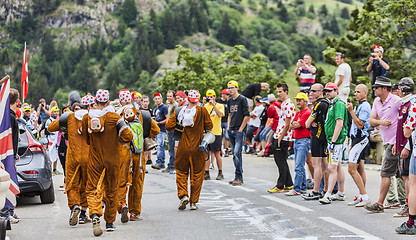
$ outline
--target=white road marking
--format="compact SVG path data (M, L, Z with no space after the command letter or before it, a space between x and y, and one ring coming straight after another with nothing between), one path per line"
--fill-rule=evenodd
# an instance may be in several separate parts
M272 196L268 195L263 195L262 197L287 206L304 212L308 212L315 211L311 209L294 203Z
M345 229L358 235L358 236L368 240L379 240L380 238L370 234L364 231L357 228L346 223L331 217L318 217L321 219Z
M228 183L229 182L221 181L210 181L211 183L215 183L224 185L233 187L234 188L242 190L248 192L256 192L256 190L249 188L241 186L233 186Z

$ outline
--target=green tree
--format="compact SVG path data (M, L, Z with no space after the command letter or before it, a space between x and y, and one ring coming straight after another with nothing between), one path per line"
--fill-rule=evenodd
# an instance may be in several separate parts
M328 10L326 6L326 4L323 4L320 9L319 12L320 15L327 16L328 14Z
M340 14L341 18L347 19L350 19L350 13L348 8L346 7L344 7L341 11L341 16Z
M137 8L134 0L125 0L122 7L122 16L124 20L124 21L128 27L134 27L136 22L137 12Z

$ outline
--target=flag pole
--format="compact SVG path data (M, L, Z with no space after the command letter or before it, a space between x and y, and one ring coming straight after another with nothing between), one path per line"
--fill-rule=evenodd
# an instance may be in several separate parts
M6 80L10 79L10 77L11 76L7 75L0 80L0 85L4 83Z

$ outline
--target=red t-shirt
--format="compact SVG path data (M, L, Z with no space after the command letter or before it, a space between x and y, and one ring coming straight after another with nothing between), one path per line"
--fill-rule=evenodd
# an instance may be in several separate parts
M281 102L273 102L269 107L267 111L267 117L269 118L273 118L273 120L271 124L271 129L274 131L276 131L279 121L279 115L278 111L280 110L281 106Z
M293 137L294 139L309 138L311 137L311 133L305 126L307 120L311 114L311 111L308 107L301 111L296 112L295 116L293 120L293 121L297 121L301 126L300 128L294 129L293 133Z

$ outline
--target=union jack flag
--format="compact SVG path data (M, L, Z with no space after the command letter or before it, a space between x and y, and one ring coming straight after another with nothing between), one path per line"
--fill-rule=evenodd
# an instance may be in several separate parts
M4 83L0 85L0 161L1 159L0 167L6 170L10 174L11 182L8 190L6 196L6 202L5 206L16 206L16 195L20 193L18 185L14 156L11 125L10 114L10 101L9 97L10 91L10 79L7 79ZM1 209L4 206L0 206Z

